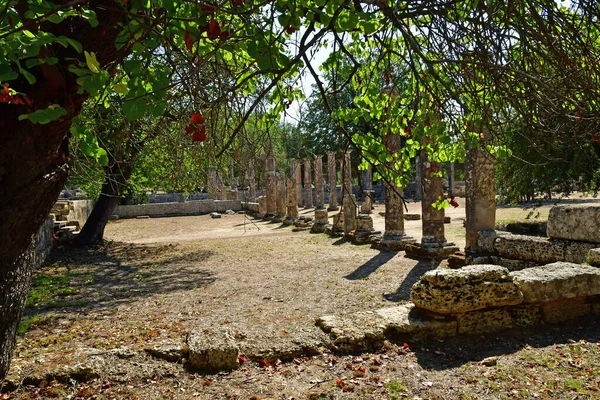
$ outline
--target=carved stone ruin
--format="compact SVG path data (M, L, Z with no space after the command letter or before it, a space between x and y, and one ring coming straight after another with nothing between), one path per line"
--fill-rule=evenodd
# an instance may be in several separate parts
M324 184L322 170L323 169L322 164L322 155L317 155L314 162L315 174L315 208L320 209L324 208Z
M276 161L272 153L270 151L267 155L266 162L266 187L267 207L266 218L272 218L277 212L277 177L275 169L276 169Z
M313 208L312 184L312 180L311 165L310 158L305 158L304 161L304 208Z
M258 196L259 211L258 211L260 219L261 218L262 218L266 215L267 211L267 201L266 196L260 196L259 198Z
M290 225L295 223L299 215L296 194L297 196L296 186L296 182L292 173L292 178L288 178L287 181L287 216L283 224Z
M293 172L291 175L292 179L295 178L296 195L297 205L299 207L303 206L302 185L302 163L299 159L297 160L293 160L294 168Z
M373 195L374 191L372 189L372 167L370 164L367 169L362 171L363 194L364 200L361 206L361 211L360 209L361 214L371 214L373 207Z
M468 254L477 252L477 242L478 232L484 230L493 230L495 226L496 200L494 161L493 157L485 148L483 142L479 147L472 147L467 151L466 164L466 241L465 250Z
M256 189L255 174L254 165L252 160L249 161L248 171L249 193L249 201L254 202L256 198Z
M217 173L215 168L208 168L207 173L207 190L209 199L216 200L218 199L217 194Z
M444 227L445 212L443 208L439 209L433 206L443 193L442 186L441 167L440 163L434 162L429 159L425 146L424 145L420 156L421 180L420 184L421 190L422 226L422 238L420 243L411 244L406 246L406 255L410 257L440 260L459 250L453 243L446 241ZM427 144L428 137L424 139L424 144Z
M329 224L328 217L328 211L324 209L315 209L315 219L310 232L313 233L321 233L325 232Z
M335 152L331 151L327 153L328 170L329 192L329 202L328 211L336 211L339 209L338 205L337 192L337 180L336 167Z
M235 190L238 186L238 184L235 175L234 167L234 163L233 158L230 163L230 168L229 173L230 171L230 176L229 181L230 179L230 185L233 190Z
M286 215L286 188L285 184L286 182L285 175L277 172L277 187L276 210L276 215L273 219L273 222L284 222Z
M415 242L415 239L407 235L404 230L404 213L403 202L401 196L403 189L392 182L385 182L385 230L382 237L374 242L372 247L377 249L397 251L404 250L405 246ZM388 153L393 155L401 153L401 147L400 136L392 133L389 133L384 136L383 141Z
M353 231L356 230L357 216L357 211L358 209L355 195L351 195L345 194L343 200L342 211L344 215L344 235L347 236Z

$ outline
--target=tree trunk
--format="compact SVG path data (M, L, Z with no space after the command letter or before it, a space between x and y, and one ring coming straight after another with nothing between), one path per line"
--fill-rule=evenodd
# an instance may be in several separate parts
M27 96L31 104L0 103L0 341L0 382L4 379L8 371L15 341L17 327L23 312L30 285L32 265L27 253L33 236L39 229L66 182L69 170L68 139L72 118L78 114L87 96L78 94L77 76L70 73L67 67L70 58L76 58L85 63L84 55L55 43L49 50L60 61L55 66L46 64L29 70L37 79L33 86L23 79L11 82L11 87ZM130 50L125 47L117 51L114 44L126 16L120 1L90 0L85 4L96 13L99 24L94 30L86 23L73 19L46 28L57 36L65 35L80 42L85 50L95 53L98 61L102 67L113 66ZM19 120L20 115L47 108L52 103L65 108L66 114L59 119L44 125Z
M128 164L123 167L119 167L118 163L114 163L114 167L105 167L105 180L103 184L100 196L77 238L76 244L82 246L89 246L97 243L103 240L104 231L107 223L121 199L123 194L123 190L132 173L132 167Z

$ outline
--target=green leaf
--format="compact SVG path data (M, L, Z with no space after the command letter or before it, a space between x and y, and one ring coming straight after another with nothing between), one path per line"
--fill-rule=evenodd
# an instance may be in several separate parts
M43 110L38 110L28 114L23 114L18 117L19 120L23 120L28 119L33 123L42 124L46 124L59 118L67 113L65 109L57 104L54 104Z
M146 111L147 106L144 98L138 98L140 99L130 100L123 103L123 111L125 115L130 121L134 121L142 118Z
M84 51L84 53L86 60L87 65L90 70L95 73L99 73L100 71L100 66L98 61L97 61L95 53L93 52L90 53L86 51Z
M14 71L11 69L10 65L4 64L0 64L0 82L4 82L12 80L18 78L18 74Z
M126 95L129 91L129 90L128 86L124 83L118 83L114 85L114 91L119 94L124 95Z
M124 63L124 68L127 73L132 73L139 72L141 68L141 64L142 64L140 60L136 60L133 59L129 60L125 60Z

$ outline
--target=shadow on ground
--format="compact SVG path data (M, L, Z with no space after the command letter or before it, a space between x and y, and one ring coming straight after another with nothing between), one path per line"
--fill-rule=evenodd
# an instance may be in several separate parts
M535 348L542 348L558 344L566 344L583 340L594 343L600 340L600 327L597 322L593 322L588 319L572 320L561 324L530 328L526 329L520 328L496 334L459 336L441 341L432 341L410 345L411 349L416 355L418 364L425 369L442 370L458 367L473 362L478 363L489 357L498 357L498 364L502 364L502 356L515 353L528 346Z
M366 278L373 273L379 268L385 264L393 258L399 252L395 251L380 251L380 253L376 255L372 258L360 266L354 271L350 274L344 277L349 280L358 280Z
M384 299L393 302L397 302L409 300L411 288L420 278L425 272L436 269L439 264L439 261L424 260L420 260L408 273L397 290L393 293L386 293L383 295Z
M115 242L94 249L78 248L54 249L45 265L37 271L34 277L42 275L49 278L56 277L64 283L48 301L42 301L26 310L27 314L35 313L42 314L58 308L69 309L83 309L110 308L120 304L130 302L141 297L148 297L162 293L171 293L184 290L191 290L209 285L215 281L213 273L201 267L203 263L209 260L213 253L205 250L183 251L177 246L169 245L148 245Z

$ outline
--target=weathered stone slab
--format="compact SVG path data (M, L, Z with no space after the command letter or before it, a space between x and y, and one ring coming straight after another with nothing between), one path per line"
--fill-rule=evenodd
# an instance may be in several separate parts
M514 327L515 326L521 327L534 326L541 324L542 320L542 312L540 304L521 304L514 306L508 307L508 310L511 316Z
M457 325L456 320L446 318L442 315L434 315L430 313L419 312L411 302L397 307L389 307L377 310L376 313L385 321L387 336L392 337L403 337L412 340L416 340L437 339L456 335L457 331Z
M562 261L573 263L583 263L587 261L587 257L591 249L597 248L598 244L594 243L586 242L571 241L561 240L553 240L556 242L564 242L563 247L564 251L564 255Z
M522 295L519 288L508 274L508 269L493 265L473 265L456 270L448 269L436 270L426 272L412 288L411 293L411 301L418 307L443 314L452 313L461 313L496 306L516 305L522 303Z
M533 261L540 263L550 263L563 260L564 254L564 248L552 242L547 238L521 235L508 234L496 237L494 244L496 252L503 257L522 260Z
M589 250L587 257L587 262L591 265L596 267L600 267L600 248L597 248Z
M516 271L528 268L539 266L539 263L532 261L528 261L512 259L502 257L494 256L483 256L481 257L475 257L471 260L470 264L476 265L479 264L489 264L498 265L506 268L510 271Z
M508 233L503 231L493 230L483 230L478 233L477 245L482 252L489 253L496 253L495 245L495 241L498 237L507 235Z
M556 323L566 321L573 319L579 318L591 313L592 309L591 304L587 303L586 298L576 298L562 299L542 304L543 321L547 323Z
M548 237L589 242L600 243L600 229L597 228L600 226L600 205L559 205L551 208L548 219L547 230Z
M230 371L238 368L239 364L238 359L239 349L232 335L228 330L206 329L191 331L187 337L187 347L188 359L189 365L193 368L209 372Z
M558 262L538 267L530 268L510 273L519 287L523 294L523 303L529 303L548 302L562 299L589 296L600 294L600 270L594 267L564 262Z
M465 313L457 314L458 334L475 334L496 332L513 327L513 319L508 309L500 308L499 309L476 311Z
M184 353L184 349L180 341L166 340L156 343L152 343L143 349L152 356L172 362L178 362L187 355Z

